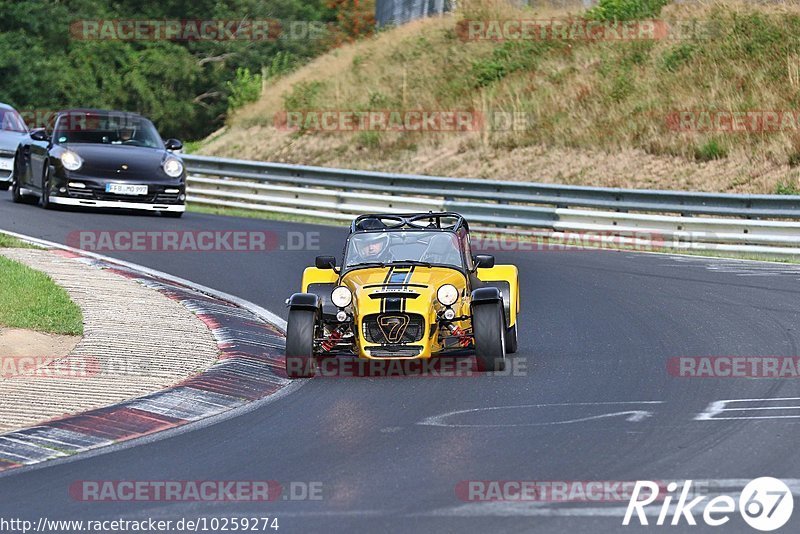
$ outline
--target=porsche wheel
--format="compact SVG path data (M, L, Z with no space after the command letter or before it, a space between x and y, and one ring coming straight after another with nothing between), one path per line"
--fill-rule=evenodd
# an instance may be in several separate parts
M49 164L45 161L45 169L41 184L42 190L40 200L40 204L42 208L47 209L51 209L54 207L50 202L50 179Z
M21 193L21 189L18 178L20 174L18 156L14 162L14 170L12 174L12 182L11 186L12 196L12 201L15 203L31 203L31 197Z
M517 352L518 346L518 340L517 325L515 322L515 325L509 328L505 329L505 347L506 354L513 354Z
M286 361L285 366L288 377L293 379L300 378L308 378L314 376L313 363L314 365L313 351L316 321L316 312L312 310L297 309L290 310L287 325L286 348Z
M505 339L505 320L502 302L476 305L472 308L472 325L475 344L475 352L478 370L482 372L491 371L502 371L505 367L505 356L506 352Z

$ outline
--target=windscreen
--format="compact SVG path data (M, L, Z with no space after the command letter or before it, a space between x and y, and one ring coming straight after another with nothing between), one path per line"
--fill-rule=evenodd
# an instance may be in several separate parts
M28 131L24 121L17 111L10 109L0 109L0 130L5 131L24 133Z
M416 261L440 265L444 265L462 268L463 264L456 236L450 232L430 231L393 231L389 232L370 232L353 234L349 240L344 264L348 268L361 264L378 262L387 263L405 261Z
M83 112L69 112L59 116L54 132L54 140L60 144L81 143L103 144L146 147L153 148L163 148L164 144L157 131L150 121L139 116L123 113Z

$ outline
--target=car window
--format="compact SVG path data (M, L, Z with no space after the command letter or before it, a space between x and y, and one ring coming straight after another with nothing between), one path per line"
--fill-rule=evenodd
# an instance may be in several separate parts
M0 130L13 132L26 133L28 130L24 121L17 111L10 109L0 109Z
M385 263L401 261L420 261L434 264L445 265L463 268L457 237L452 233L448 232L404 231L392 231L390 232L370 232L353 234L348 243L345 260L345 266L350 267L362 263L380 262Z
M106 112L68 112L60 115L56 123L53 138L58 144L83 143L133 146L155 148L163 148L164 144L153 124L148 120L141 117L124 113Z

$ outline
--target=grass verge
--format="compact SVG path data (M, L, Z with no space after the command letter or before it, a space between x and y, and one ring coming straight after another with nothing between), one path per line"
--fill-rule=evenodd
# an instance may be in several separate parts
M344 225L344 222L338 223L326 219L307 216L295 215L276 212L243 209L226 207L216 207L193 204L187 204L187 210L191 212L223 216L271 220L330 226L337 226Z
M30 268L18 262L0 256L0 324L8 327L28 329L47 333L71 335L83 335L83 318L81 310L69 297L65 290L57 285L45 274Z
M13 237L6 234L0 233L0 248L28 248L26 249L39 248L34 245L25 242Z

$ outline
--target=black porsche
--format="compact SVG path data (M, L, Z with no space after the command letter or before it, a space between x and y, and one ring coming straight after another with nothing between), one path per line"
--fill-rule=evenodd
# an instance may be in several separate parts
M45 129L34 129L20 144L16 153L12 183L12 193L14 202L24 202L38 198L41 206L47 208L57 205L128 209L160 212L165 216L180 217L185 210L185 194L186 172L182 160L172 152L182 148L181 142L174 139L163 141L152 122L137 114L115 111L77 109L61 111L56 115L51 134Z

